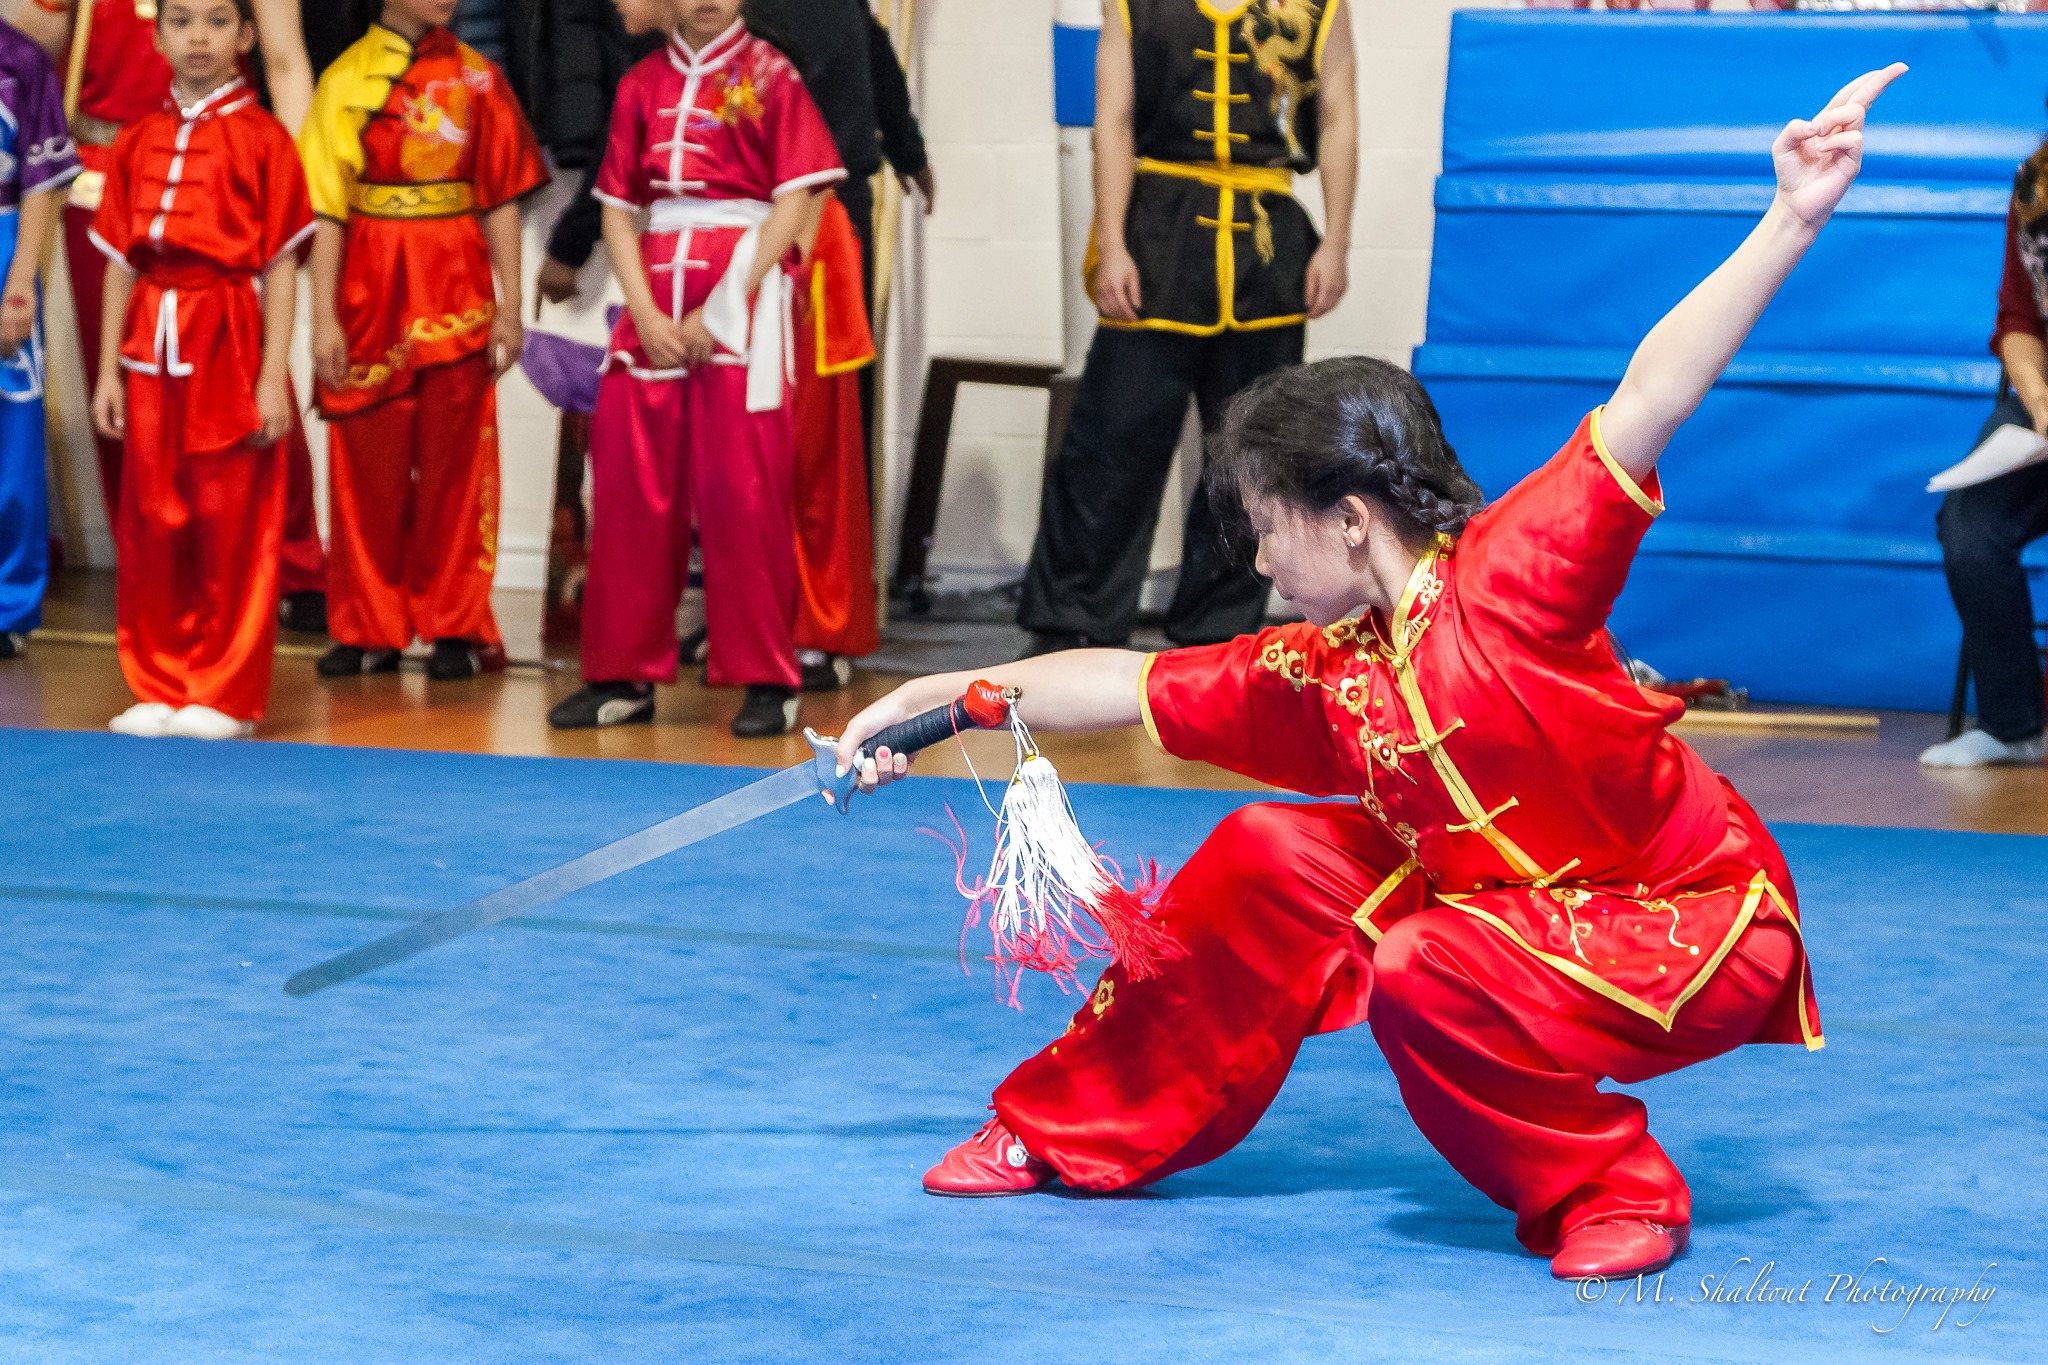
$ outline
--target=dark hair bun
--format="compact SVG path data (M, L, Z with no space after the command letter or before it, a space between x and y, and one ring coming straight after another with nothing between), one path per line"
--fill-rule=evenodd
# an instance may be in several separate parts
M1242 527L1247 499L1279 499L1310 511L1327 511L1349 494L1370 498L1386 511L1405 541L1418 547L1440 533L1456 536L1483 505L1483 496L1444 438L1439 417L1423 386L1401 367L1371 357L1349 356L1284 369L1262 377L1232 400L1210 462L1207 487L1217 513Z

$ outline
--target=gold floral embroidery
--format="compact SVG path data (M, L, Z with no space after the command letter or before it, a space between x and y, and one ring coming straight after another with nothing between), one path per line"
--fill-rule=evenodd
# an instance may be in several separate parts
M1114 982L1104 977L1098 984L1091 1001L1091 1008L1097 1018L1103 1016L1113 1003L1114 993Z
M481 481L479 491L479 521L478 525L480 549L476 564L477 571L487 574L495 573L497 544L498 492L495 477L487 474ZM496 436L495 428L485 426L480 433L480 441L494 443Z
M738 124L743 118L759 119L763 112L763 105L750 78L742 77L738 82L726 84L723 88L723 100L714 115L720 123L730 126Z
M411 322L401 340L389 350L381 362L351 365L343 387L349 389L374 389L383 387L397 373L409 367L414 350L421 344L434 344L487 328L493 323L496 313L496 303L486 303L462 313L447 313L438 318L418 317Z
M1647 908L1657 913L1669 913L1672 917L1672 924L1667 933L1667 940L1672 946L1685 949L1692 955L1697 956L1701 950L1698 945L1683 942L1676 937L1681 918L1678 908L1672 901L1661 899L1648 902Z
M1266 645L1258 661L1261 666L1278 674L1290 683L1296 692L1300 692L1306 683L1305 656L1302 652L1286 648L1284 641L1274 640Z
M1358 738L1361 746L1371 759L1387 770L1401 772L1401 752L1393 737L1375 731L1368 725L1360 727Z
M1356 675L1343 678L1336 689L1336 700L1355 717L1363 717L1367 707L1369 676Z

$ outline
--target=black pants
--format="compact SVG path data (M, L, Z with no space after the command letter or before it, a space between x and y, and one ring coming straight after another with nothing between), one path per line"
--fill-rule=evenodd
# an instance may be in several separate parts
M864 307L871 327L874 319L875 287L874 199L871 180L866 177L850 177L834 186L838 198L848 214L860 245L861 252ZM874 454L871 443L877 366L869 363L856 372L862 415L862 443L869 479L872 486Z
M1150 554L1150 544L1190 395L1196 402L1206 440L1218 430L1229 399L1260 376L1302 361L1304 328L1297 326L1197 337L1157 331L1097 328L1062 445L1047 475L1037 536L1023 591L1018 623L1033 631L1076 632L1099 644L1123 645L1133 629ZM1180 577L1166 620L1166 635L1177 644L1215 643L1260 628L1270 585L1250 569L1253 546L1228 543L1206 495L1197 495L1187 515Z
M2022 548L2048 532L2048 462L1947 494L1936 516L1948 584L1963 627L1963 652L1976 686L1978 726L1993 737L2008 742L2031 739L2044 731L2043 673L2033 631L2034 614L2026 575L2019 562ZM2001 424L2032 428L2034 422L2015 396L2003 398L1978 436L1980 441Z

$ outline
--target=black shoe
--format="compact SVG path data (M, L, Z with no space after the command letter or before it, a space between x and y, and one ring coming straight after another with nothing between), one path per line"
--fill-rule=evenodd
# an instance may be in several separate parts
M780 736L789 732L796 727L799 705L797 693L790 688L772 685L748 685L745 700L730 729L734 736L742 738L760 738Z
M483 671L483 662L477 649L467 640L454 637L444 637L435 640L426 668L428 677L435 681L452 681L473 678Z
M849 684L852 676L851 661L841 656L826 655L814 662L799 661L800 677L800 691L807 693L823 693L837 691Z
M280 626L285 630L303 634L322 635L327 634L327 610L325 593L318 591L307 590L285 594L280 603L279 614Z
M548 714L549 725L558 729L606 728L619 725L651 723L656 712L652 685L644 682L595 682L587 684L575 694L553 707Z
M402 654L396 650L368 650L350 645L338 644L329 649L316 663L316 672L320 677L334 678L397 672Z
M0 661L7 661L22 658L26 650L27 638L23 633L11 632L0 632Z
M1034 631L1027 649L1020 657L1029 658L1069 650L1089 647L1091 642L1087 636L1079 632L1065 631Z
M700 626L690 634L679 638L678 645L678 664L702 666L708 664L708 627Z

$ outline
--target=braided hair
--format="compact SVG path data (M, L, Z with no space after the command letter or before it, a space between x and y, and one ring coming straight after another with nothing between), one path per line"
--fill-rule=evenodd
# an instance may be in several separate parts
M1437 411L1420 383L1398 366L1370 357L1348 355L1268 373L1234 397L1209 462L1207 490L1217 517L1242 534L1250 531L1244 504L1253 499L1277 499L1306 511L1327 512L1349 494L1368 498L1383 510L1404 544L1420 551L1440 533L1456 536L1483 505L1483 496L1444 437Z

